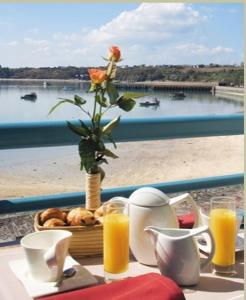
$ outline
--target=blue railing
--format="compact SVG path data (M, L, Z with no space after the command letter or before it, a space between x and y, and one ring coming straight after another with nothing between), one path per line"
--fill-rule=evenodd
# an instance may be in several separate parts
M243 135L243 124L244 120L243 115L217 115L215 116L190 116L172 117L149 119L127 119L121 120L120 125L114 130L114 137L117 142L152 140L216 136L239 135ZM58 146L74 145L78 143L78 137L68 129L65 121L55 121L51 122L19 123L0 124L0 149L9 149L39 147ZM65 194L44 196L30 197L18 199L8 199L0 201L0 213L6 213L27 210L32 210L55 206L65 206L76 205L84 203L85 193L69 193ZM243 183L243 174L234 174L232 175L220 176L154 184L150 183L149 185L156 187L167 193L213 187L227 185L239 184ZM128 196L136 189L141 186L129 186L111 189L106 189L102 191L102 200L105 200L116 195Z

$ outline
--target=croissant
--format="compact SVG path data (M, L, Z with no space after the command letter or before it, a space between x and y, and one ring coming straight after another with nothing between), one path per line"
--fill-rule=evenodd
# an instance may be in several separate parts
M94 213L95 218L96 218L99 223L103 223L103 219L104 209L103 205L99 207ZM117 207L116 209L115 204L106 202L104 203L107 203L107 213L117 213Z
M40 218L41 224L44 224L45 221L49 219L54 218L60 219L64 222L66 222L66 213L61 211L60 209L56 208L50 208L48 209L47 209L43 212L41 213Z
M67 216L67 220L68 224L72 226L89 225L94 225L96 222L96 220L93 213L83 208L79 207L74 209L73 209L69 212Z
M46 221L45 222L43 225L43 227L47 227L47 228L59 226L64 226L66 225L63 220L56 218L52 218L50 219L49 219Z
M103 224L103 220L104 222L103 217L102 215L102 217L98 217L97 220L98 225L99 224Z
M97 219L103 216L103 205L99 207L94 213L95 218L97 218Z

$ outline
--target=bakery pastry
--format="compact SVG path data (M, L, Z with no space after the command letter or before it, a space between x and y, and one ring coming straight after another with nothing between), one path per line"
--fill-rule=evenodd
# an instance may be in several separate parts
M95 218L97 218L97 219L101 217L103 217L103 205L101 206L97 209L96 210L94 213Z
M92 212L81 207L77 207L79 208L75 208L70 211L67 216L67 220L68 224L72 226L89 225L93 225L96 223L96 219L93 213Z
M75 208L69 211L69 213L67 215L67 222L70 226L71 224L74 219L82 210L84 211L85 209L81 207L76 207L78 208Z
M66 222L66 213L61 211L60 209L56 208L48 208L50 209L46 209L45 211L41 213L40 218L41 224L44 224L46 220L53 218L56 218L62 220L64 222Z
M64 221L60 219L56 218L52 218L47 220L46 220L43 225L43 227L49 228L59 226L64 226L66 225Z
M103 224L103 216L101 217L96 218L98 224Z

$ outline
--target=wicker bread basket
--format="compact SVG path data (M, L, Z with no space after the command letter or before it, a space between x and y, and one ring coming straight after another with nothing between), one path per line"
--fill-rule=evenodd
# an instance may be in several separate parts
M70 241L69 251L70 255L76 258L80 258L88 256L97 256L102 254L103 250L103 224L99 224L90 226L58 226L50 228L43 227L40 223L40 216L42 212L38 212L35 216L34 221L34 227L35 231L49 230L54 229L67 230L73 233L72 237Z

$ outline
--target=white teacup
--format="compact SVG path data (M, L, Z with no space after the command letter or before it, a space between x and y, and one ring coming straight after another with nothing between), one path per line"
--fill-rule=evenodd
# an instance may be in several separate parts
M60 279L63 273L63 268L66 256L68 251L69 243L72 233L68 231L64 230L43 230L45 231L35 232L27 235L21 239L20 243L24 250L26 258L29 274L32 278L41 281L49 282L56 281Z

